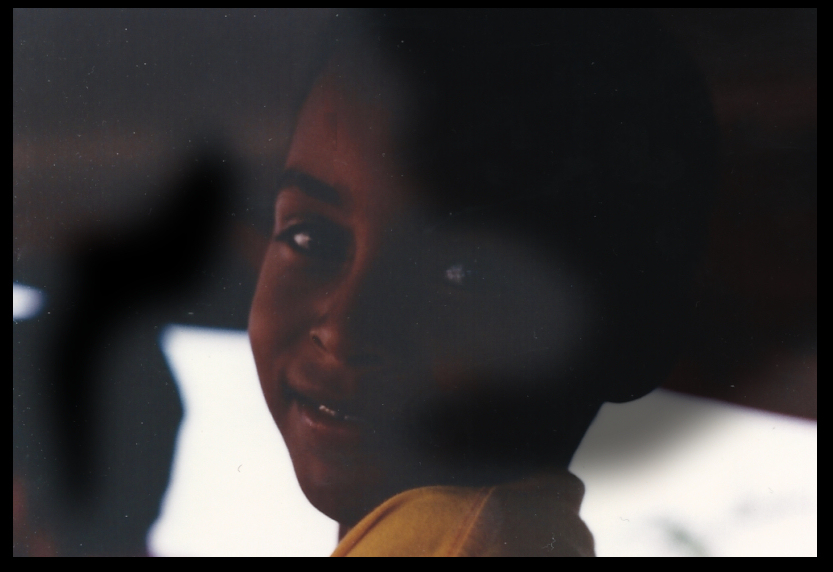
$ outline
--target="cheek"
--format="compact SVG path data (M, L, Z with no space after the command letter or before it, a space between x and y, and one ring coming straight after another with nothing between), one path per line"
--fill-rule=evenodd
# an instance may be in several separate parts
M520 289L504 292L499 296L466 301L441 308L434 330L429 337L435 366L441 386L451 384L470 386L490 378L503 379L520 375L539 375L549 370L556 371L569 361L582 342L584 327L581 318L581 304L565 294L564 290L530 280Z
M290 279L277 248L273 247L267 252L263 265L253 300L249 318L249 336L258 372L262 382L274 378L273 371L285 357L296 342L305 325L305 309L310 305L304 288L297 287Z

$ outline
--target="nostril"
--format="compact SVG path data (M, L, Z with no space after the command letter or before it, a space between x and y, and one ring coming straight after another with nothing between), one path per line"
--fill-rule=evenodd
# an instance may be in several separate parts
M343 344L338 342L342 341L337 337L330 338L326 332L323 337L316 333L310 333L311 343L317 347L325 353L343 361L344 364L353 367L375 367L381 365L384 361L382 353L371 351L352 351L349 344Z

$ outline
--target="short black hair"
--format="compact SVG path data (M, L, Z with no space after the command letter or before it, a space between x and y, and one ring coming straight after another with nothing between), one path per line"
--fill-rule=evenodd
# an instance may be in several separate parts
M717 179L717 128L707 87L692 60L662 31L647 11L630 10L382 10L357 14L364 31L397 66L408 71L422 111L409 137L415 170L441 197L444 207L473 213L496 224L543 229L542 242L583 269L604 299L603 317L621 387L612 387L609 399L622 400L637 397L656 384L663 354L674 354L685 318L685 299L695 265L705 245L707 220ZM626 378L650 377L649 384Z

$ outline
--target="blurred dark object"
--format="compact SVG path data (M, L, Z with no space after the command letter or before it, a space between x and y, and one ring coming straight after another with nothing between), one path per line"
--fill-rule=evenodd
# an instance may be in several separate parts
M95 236L82 241L67 265L71 285L65 298L52 305L58 323L53 344L46 346L53 371L46 373L53 391L54 433L58 438L59 465L65 472L63 486L67 495L81 504L90 502L98 471L92 470L101 454L96 448L104 416L96 409L112 407L110 401L101 397L104 389L98 385L101 365L110 360L112 336L127 323L145 319L156 308L167 306L195 288L202 272L212 263L225 232L231 182L229 167L222 156L208 153L195 159L175 191L168 193L168 203L157 206L156 213L136 220L133 226L114 236ZM161 357L156 350L158 330L166 324L162 321L139 329L132 323L129 331L147 329L148 339L141 335L130 342L130 348L140 348L135 360L116 361L118 370L143 369L150 354ZM169 402L177 400L172 386L172 396L158 401L135 396L131 401L138 405L146 404L151 408L135 420L141 426L144 418L155 421L172 416L162 414ZM151 384L156 371L165 370L161 361L153 370L128 381L121 380L125 391ZM145 439L151 455L155 454L152 439ZM136 414L135 405L128 413Z
M159 335L167 323L198 320L212 324L211 313L223 312L228 319L245 312L211 289L223 284L217 270L229 271L228 259L221 255L232 221L230 206L235 177L224 153L208 149L189 159L164 196L168 199L126 228L76 237L75 247L50 276L29 278L46 293L45 315L14 325L15 435L15 479L20 478L20 498L26 498L28 528L47 530L56 537L52 545L57 554L143 554L146 532L158 515L159 504L167 486L175 439L182 412L177 390L159 346ZM200 311L198 301L208 293L210 311ZM246 269L232 268L242 283Z
M243 330L271 210L271 193L293 114L315 54L317 12L107 10L103 11L17 10L13 14L14 57L13 158L14 281L43 291L46 303L39 315L14 325L14 550L16 554L99 555L144 555L146 531L156 518L167 483L177 427L182 413L178 393L159 345L160 331L169 322ZM230 168L245 166L246 181Z

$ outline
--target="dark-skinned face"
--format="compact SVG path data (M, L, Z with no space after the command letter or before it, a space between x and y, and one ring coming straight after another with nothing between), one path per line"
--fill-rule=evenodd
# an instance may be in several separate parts
M393 494L417 486L455 481L443 437L422 426L437 404L450 403L465 410L467 396L513 382L519 369L535 372L568 355L578 344L581 312L571 300L571 278L519 235L491 232L489 225L436 220L436 192L430 205L405 155L398 127L405 121L400 91L382 72L362 72L349 79L333 64L311 92L301 112L286 163L286 174L276 199L274 233L264 260L251 312L249 330L256 365L267 404L287 444L301 486L314 507L348 527ZM509 391L525 392L522 381ZM498 417L493 424L512 422Z

